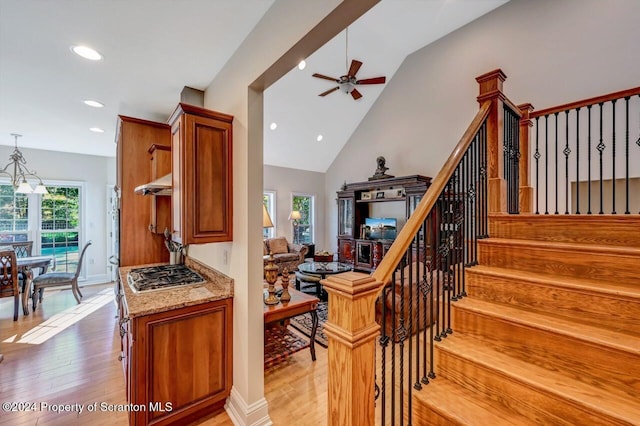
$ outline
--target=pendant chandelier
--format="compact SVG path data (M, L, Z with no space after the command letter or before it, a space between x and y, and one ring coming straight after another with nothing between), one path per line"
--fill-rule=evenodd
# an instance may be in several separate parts
M41 179L36 175L35 171L31 172L26 165L26 161L17 146L18 137L22 135L16 134L10 134L14 137L15 147L13 152L10 156L11 161L0 170L0 174L8 176L11 180L15 193L26 193L49 194ZM34 188L27 182L27 178L37 179L38 183Z

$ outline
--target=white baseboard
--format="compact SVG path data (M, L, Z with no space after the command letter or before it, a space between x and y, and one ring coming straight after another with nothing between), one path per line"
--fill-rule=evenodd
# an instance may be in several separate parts
M232 387L230 395L225 405L225 409L235 426L271 426L272 422L268 413L268 404L265 398L248 405L236 389L235 387Z
M104 284L113 283L113 282L108 275L109 274L101 274L99 275L95 275L89 276L84 280L79 280L79 285L82 286L101 284Z

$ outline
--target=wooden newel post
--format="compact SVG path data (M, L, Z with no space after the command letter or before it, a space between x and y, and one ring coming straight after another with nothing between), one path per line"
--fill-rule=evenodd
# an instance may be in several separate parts
M504 101L503 86L506 76L502 70L498 69L477 77L476 80L479 84L479 95L477 99L481 105L488 100L492 101L487 122L487 152L489 213L507 213L507 183L504 177L504 154L503 150L504 132Z
M520 144L519 148L520 152L519 175L519 208L521 213L533 213L533 201L534 191L531 185L530 154L530 129L533 125L530 115L534 108L530 103L518 105L521 116L520 122L519 137Z
M328 320L325 324L325 332L328 338L328 425L337 426L356 426L375 425L374 393L375 361L375 340L379 333L380 326L375 322L374 304L382 285L369 275L355 272L348 272L327 278L322 283L329 296L328 305Z

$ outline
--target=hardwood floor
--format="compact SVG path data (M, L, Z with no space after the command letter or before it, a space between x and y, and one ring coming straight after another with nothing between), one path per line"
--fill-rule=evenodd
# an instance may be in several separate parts
M116 308L112 300L80 320L81 312L65 316L55 315L68 310L78 311L77 305L70 290L46 290L44 303L38 305L36 312L24 317L21 312L18 321L12 321L13 299L8 298L0 299L0 353L4 354L4 360L0 365L0 402L26 403L30 411L1 412L0 425L128 425L127 412L101 410L101 405L126 405L124 381L119 359L120 345L116 324ZM316 345L317 361L312 363L308 349L298 352L279 365L273 366L265 372L265 395L269 405L270 416L274 425L289 425L294 418L296 425L317 425L326 424L327 349ZM111 284L81 288L84 296L81 311L89 308L87 301L103 292L110 296ZM198 423L207 426L233 425L226 412L221 411ZM53 334L52 328L67 324L67 328L39 344L21 343L17 341L48 332ZM90 412L89 407L96 403L98 411ZM80 413L75 404L84 408ZM41 325L48 320L47 327Z

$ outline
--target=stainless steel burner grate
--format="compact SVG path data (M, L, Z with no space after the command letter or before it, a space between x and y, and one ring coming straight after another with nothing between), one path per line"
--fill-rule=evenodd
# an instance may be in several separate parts
M162 289L185 285L201 283L205 282L204 278L196 272L183 265L164 265L149 267L132 269L127 276L128 281L133 290L138 292L151 290Z

